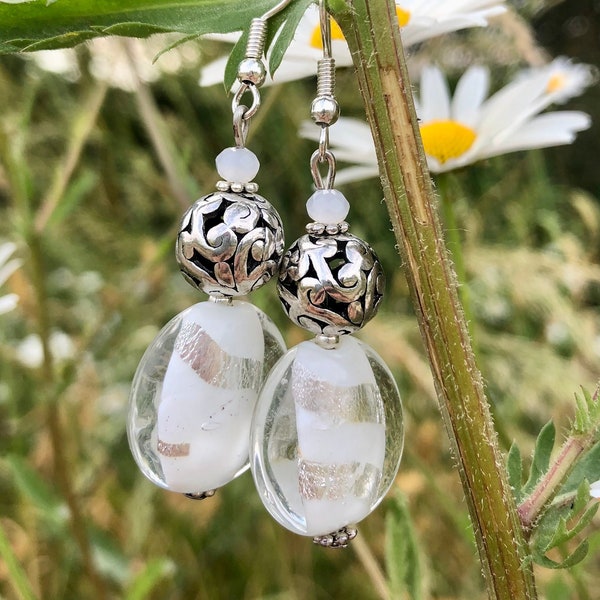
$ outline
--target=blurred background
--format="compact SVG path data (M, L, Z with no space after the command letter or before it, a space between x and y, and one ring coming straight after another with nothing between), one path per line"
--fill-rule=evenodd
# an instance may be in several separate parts
M0 56L0 242L17 244L12 256L22 262L1 290L19 296L18 307L0 317L0 557L0 598L89 599L273 599L380 598L384 593L387 562L401 561L415 578L411 597L455 599L485 597L463 493L440 419L429 370L377 179L345 186L353 232L373 244L385 267L389 284L381 311L360 335L383 356L396 377L404 402L407 435L401 472L383 505L360 525L360 542L345 551L325 551L279 527L264 511L248 472L202 503L160 490L144 479L130 456L125 431L128 391L133 374L146 347L169 318L203 297L183 281L172 250L179 220L189 202L211 191L217 178L213 157L232 143L230 102L222 86L198 87L199 67L225 52L217 42L189 42L151 61L172 39L157 36L146 41L104 40L78 48L72 55ZM592 128L579 134L573 146L501 156L455 172L455 212L462 233L478 355L504 451L516 440L527 459L538 431L551 418L563 434L573 413L573 395L583 386L591 391L600 376L600 90L596 84L566 106L592 115ZM486 29L465 31L426 42L411 50L411 70L434 61L455 81L470 63L489 64L496 90L522 68L542 57L567 56L577 61L600 66L600 1L513 0L511 13ZM263 90L263 107L252 123L248 145L261 159L260 193L273 202L284 220L288 244L303 232L312 182L308 162L315 145L296 134L315 93L313 79ZM550 599L599 599L600 534L591 528L589 557L569 572L537 569L541 596ZM290 346L308 337L285 318L271 283L251 298L274 319ZM348 69L338 72L338 95L345 116L364 116L352 72Z

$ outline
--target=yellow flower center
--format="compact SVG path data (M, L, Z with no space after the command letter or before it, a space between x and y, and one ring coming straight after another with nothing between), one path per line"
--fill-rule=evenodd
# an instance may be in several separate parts
M424 124L420 126L420 130L426 154L434 158L441 164L445 164L448 160L458 158L468 151L473 144L477 136L476 132L472 129L460 123L450 120L436 120Z
M316 26L313 30L311 37L310 44L313 47L319 49L323 49L322 39L321 35L320 26ZM335 20L331 19L331 36L332 40L343 40L345 39L340 27Z
M411 15L410 11L404 10L401 8L397 6L396 8L396 12L400 28L405 26L409 23Z
M547 84L546 88L546 92L550 93L558 91L564 87L566 83L566 79L565 75L561 73L557 73L550 78Z
M316 26L312 32L309 45L317 49L323 49L320 26ZM396 12L400 28L403 27L410 21L411 13L400 8L401 7L396 7ZM343 40L345 39L340 27L335 20L331 19L331 36L332 40Z

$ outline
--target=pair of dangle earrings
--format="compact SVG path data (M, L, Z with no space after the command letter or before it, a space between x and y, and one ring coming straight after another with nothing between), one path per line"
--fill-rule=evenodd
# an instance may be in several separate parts
M224 180L217 183L217 191L196 201L183 216L175 252L185 280L208 294L210 300L196 304L174 317L161 331L142 358L133 380L128 421L128 436L132 454L143 473L156 485L198 500L213 495L215 490L251 467L256 487L266 509L281 525L326 547L345 547L356 534L354 526L379 504L396 476L403 448L403 423L400 396L392 374L373 349L350 335L375 315L383 294L384 278L380 263L370 246L347 230L348 200L334 188L336 161L329 147L329 126L338 119L339 109L334 95L335 64L331 54L330 20L324 0L320 1L323 58L318 62L318 92L310 111L321 132L319 147L310 158L316 190L307 203L308 214L314 220L284 254L283 230L278 212L257 191L258 158L244 146L249 122L261 103L258 89L266 75L262 59L268 18L290 2L286 0L251 24L246 55L238 70L239 87L232 102L236 147L225 149L216 159L217 172ZM255 306L238 299L274 278L278 279L277 288L283 308L293 322L317 335L286 352L283 338L271 320ZM250 109L239 102L247 91L253 99ZM327 164L325 179L318 169Z

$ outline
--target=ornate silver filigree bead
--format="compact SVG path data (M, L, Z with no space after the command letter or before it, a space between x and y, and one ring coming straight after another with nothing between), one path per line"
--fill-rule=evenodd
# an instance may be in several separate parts
M244 295L258 288L275 276L284 250L283 228L278 213L266 199L256 194L218 191L196 201L184 215L177 240L176 257L184 276L189 283L209 294L228 296Z
M298 239L284 255L279 275L278 290L281 302L290 319L300 326L314 333L332 336L351 333L363 327L376 313L383 295L384 277L381 265L376 255L367 243L353 235L339 233L335 235L305 235Z

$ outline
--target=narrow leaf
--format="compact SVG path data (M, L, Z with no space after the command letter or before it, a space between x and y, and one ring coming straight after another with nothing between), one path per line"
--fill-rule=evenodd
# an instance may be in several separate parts
M519 503L522 497L522 458L520 450L516 443L513 443L509 451L507 459L507 466L509 482L514 494L516 502Z
M61 0L48 5L47 0L34 0L26 3L12 4L0 3L0 53L46 48L71 47L88 39L108 34L131 35L146 37L160 31L179 32L188 35L192 34L223 33L246 29L252 18L262 15L274 5L272 0L170 0L130 0L126 2L86 0ZM283 19L294 3L281 13Z
M248 31L245 31L235 44L230 54L225 68L224 79L224 86L227 91L231 90L236 80L239 62L240 63L245 55L246 48L248 37Z
M424 582L418 544L405 498L397 494L395 501L386 518L386 568L388 575L392 597L397 598L402 597L403 593L408 593L412 600L421 600L424 596Z
M147 598L158 583L173 573L175 569L172 561L165 558L158 558L150 561L146 564L144 569L137 575L130 586L125 596L125 600L143 600Z
M313 0L299 0L291 6L289 11L286 15L286 19L278 34L269 50L269 71L272 77L273 77L280 65L284 55L294 36L299 22Z
M7 572L8 580L22 600L35 600L36 597L32 589L26 574L13 551L12 547L1 522L0 523L0 556Z
M80 176L79 176L70 184L50 218L49 222L52 227L56 226L68 216L84 199L87 195L96 185L98 178L97 174L90 170L84 170Z
M66 523L68 518L68 508L61 498L54 493L49 486L36 471L32 468L20 457L14 455L7 457L7 461L10 466L17 487L32 503L37 508L48 525L63 527Z
M541 477L549 468L551 454L554 447L556 433L554 424L550 420L542 429L536 441L529 478L523 489L523 495L525 496L531 492Z

